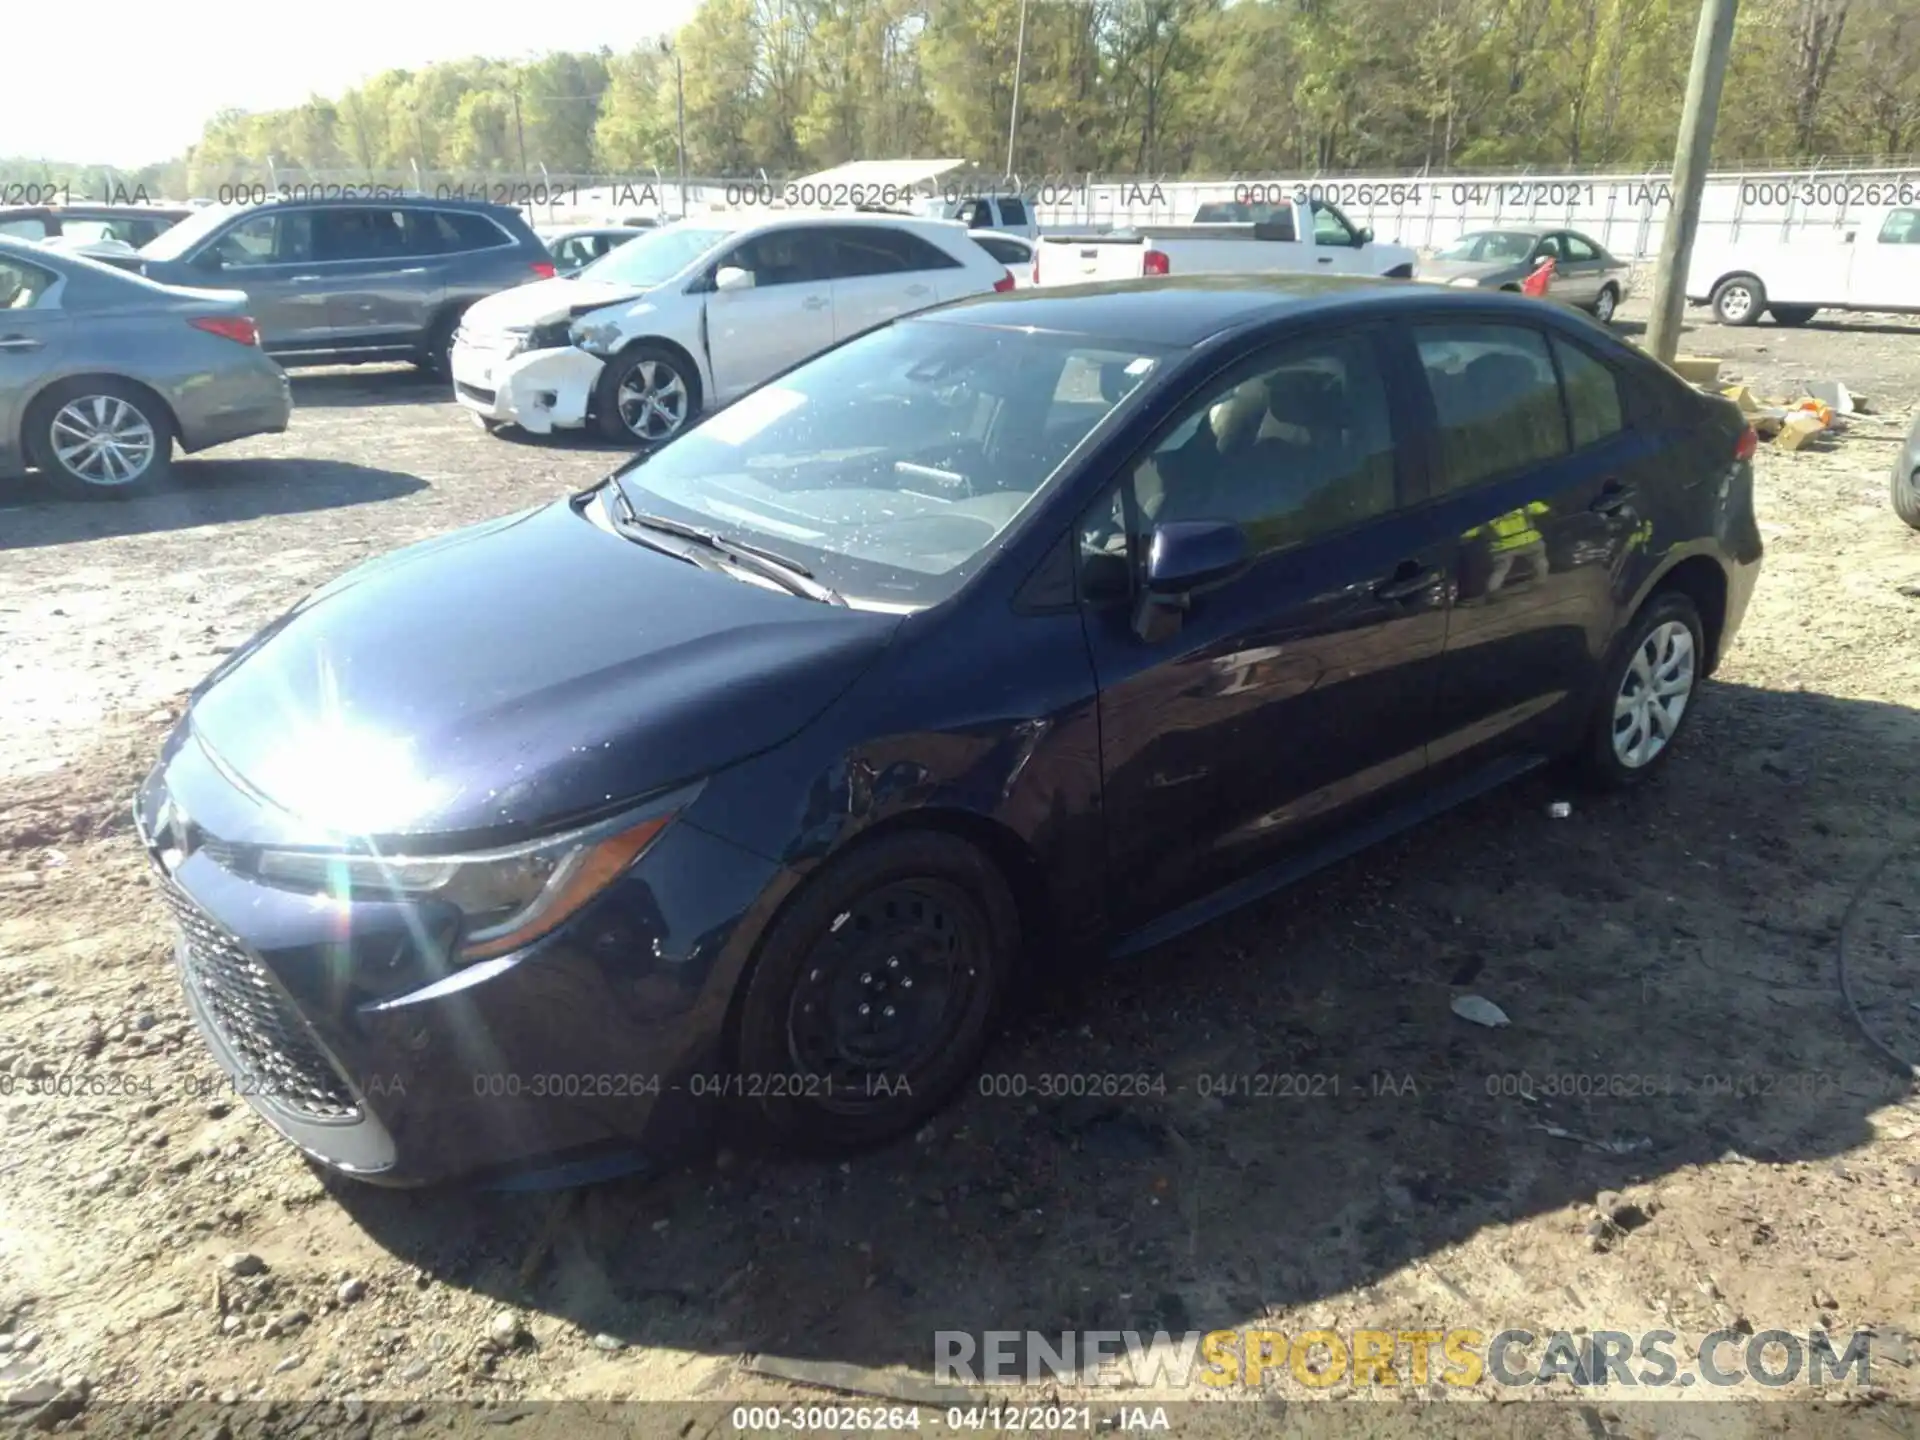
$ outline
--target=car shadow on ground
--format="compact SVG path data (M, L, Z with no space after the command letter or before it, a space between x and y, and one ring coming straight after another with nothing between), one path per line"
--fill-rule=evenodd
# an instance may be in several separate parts
M331 1181L348 1212L378 1242L439 1280L639 1345L931 1368L935 1331L1128 1329L1182 1331L1241 1325L1340 1295L1482 1325L1503 1296L1548 1288L1522 1252L1448 1256L1488 1228L1563 1209L1566 1247L1633 1247L1660 1215L1642 1213L1599 1240L1581 1233L1597 1191L1684 1178L1688 1167L1827 1162L1870 1139L1868 1116L1910 1092L1846 1017L1833 978L1841 916L1889 846L1920 843L1911 796L1920 773L1920 714L1902 707L1710 682L1676 764L1655 783L1624 795L1585 798L1544 772L1129 964L1095 972L1027 1007L960 1100L915 1139L842 1165L706 1155L659 1177L552 1195L387 1191ZM1484 1029L1453 1014L1449 1002L1471 992L1501 1005L1512 1024ZM1718 1243L1764 1254L1771 1230L1758 1220ZM1826 778L1878 774L1867 805ZM1709 1307L1676 1278L1677 1304Z
M295 408L331 408L369 405L454 404L451 382L404 363L312 368L287 367Z
M493 438L500 442L522 446L576 452L598 452L626 458L638 453L643 447L631 440L608 439L593 428L558 430L545 435L532 433L515 426L505 426L493 433Z
M15 484L0 512L0 552L249 520L266 516L332 509L395 498L426 488L425 481L403 473L331 459L212 457L177 459L167 485L150 493L76 500L48 491L36 476Z

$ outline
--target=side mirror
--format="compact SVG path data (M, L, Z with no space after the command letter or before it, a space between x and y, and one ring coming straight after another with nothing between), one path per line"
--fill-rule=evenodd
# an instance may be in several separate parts
M1144 641L1153 643L1176 632L1193 594L1231 580L1251 562L1245 534L1237 524L1221 521L1179 521L1158 525L1152 535L1146 567L1145 586L1134 615L1134 631Z
M1369 227L1362 227L1356 234L1356 246L1362 246L1372 243L1375 238L1373 230Z
M192 262L194 268L211 272L219 272L226 268L224 258L214 249L210 248L201 252Z
M716 291L723 292L752 288L754 284L754 277L753 273L737 266L721 266L715 274L714 285Z

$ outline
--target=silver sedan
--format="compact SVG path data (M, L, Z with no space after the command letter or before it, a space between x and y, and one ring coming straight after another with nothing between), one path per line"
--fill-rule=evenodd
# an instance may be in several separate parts
M169 472L174 444L188 454L246 436L285 431L292 407L286 373L260 349L258 332L242 292L165 286L74 253L0 236L0 477L16 476L31 468L68 493L88 496L121 495L155 487Z
M1548 291L1549 297L1589 311L1607 323L1630 290L1632 266L1612 255L1588 236L1571 229L1544 227L1505 227L1469 232L1431 256L1419 259L1414 277L1431 283L1513 290L1546 258L1553 258L1555 267Z

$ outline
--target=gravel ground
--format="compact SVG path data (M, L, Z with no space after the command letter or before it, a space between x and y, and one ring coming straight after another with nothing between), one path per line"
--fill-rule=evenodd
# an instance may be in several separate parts
M1761 454L1758 503L1769 553L1753 611L1664 782L1599 803L1526 781L1134 963L1057 987L1019 1021L988 1062L1020 1096L971 1095L912 1143L845 1166L796 1166L718 1151L664 1177L563 1195L398 1194L324 1181L229 1095L189 1026L125 803L189 686L256 627L363 557L591 483L617 456L593 445L485 437L435 388L400 370L304 374L292 430L181 463L174 493L118 503L50 502L23 485L0 499L0 1394L43 1425L185 1434L401 1432L472 1416L542 1433L542 1417L497 1407L569 1397L798 1402L832 1397L752 1372L751 1355L927 1371L934 1330L1474 1328L1877 1331L1872 1385L1834 1425L1920 1398L1905 1336L1920 1314L1920 1125L1906 1079L1876 1054L1843 1006L1834 971L1845 916L1854 993L1872 1034L1920 1058L1920 900L1920 540L1886 505L1891 442L1920 402L1920 324L1856 319L1799 329L1697 330L1687 342L1763 394L1837 376L1876 412L1816 450ZM1091 1072L1162 1076L1167 1092L1141 1102L1046 1097L1043 1076ZM1531 1407L1525 1434L1654 1433L1616 1390L1612 1413ZM1218 1404L1178 1414L1180 1433L1281 1433L1282 1408ZM1463 1404L1422 1421L1420 1433L1489 1433L1495 1411ZM1504 1007L1510 1027L1477 1029L1448 1010L1468 992ZM714 1410L653 1414L643 1433L691 1434L726 1418ZM1261 1094L1202 1095L1206 1076L1276 1076ZM1314 1406L1317 1435L1361 1411ZM201 1401L165 1420L130 1405ZM601 1433L577 1409L553 1433Z

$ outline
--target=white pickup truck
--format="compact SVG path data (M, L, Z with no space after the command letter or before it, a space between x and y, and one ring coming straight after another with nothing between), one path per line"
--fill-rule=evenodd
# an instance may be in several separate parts
M1418 255L1412 248L1375 241L1371 230L1354 225L1336 206L1322 200L1301 199L1272 206L1264 219L1252 222L1146 226L1097 235L1042 234L1036 247L1033 283L1040 286L1098 282L1167 274L1304 272L1410 278Z
M1866 209L1842 228L1804 229L1783 240L1777 228L1752 224L1736 242L1713 242L1703 235L1696 245L1689 267L1685 296L1693 304L1710 304L1716 319L1729 326L1752 326L1766 312L1780 325L1803 325L1822 309L1920 313L1920 206Z

